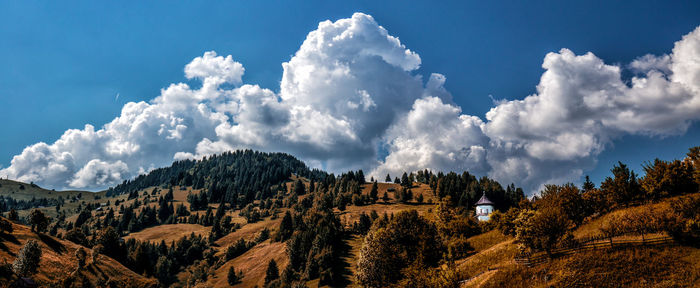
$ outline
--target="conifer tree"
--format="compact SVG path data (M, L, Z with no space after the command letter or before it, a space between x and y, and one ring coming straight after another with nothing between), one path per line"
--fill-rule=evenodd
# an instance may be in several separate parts
M378 197L378 187L377 182L373 182L371 190L369 196L372 203L375 203L377 201Z
M279 271L276 262L272 258L268 264L268 267L266 272L265 281L265 285L266 285L275 280L279 278Z

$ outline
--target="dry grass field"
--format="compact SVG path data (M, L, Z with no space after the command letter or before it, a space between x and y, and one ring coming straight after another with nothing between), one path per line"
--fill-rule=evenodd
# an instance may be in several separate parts
M211 229L211 227L207 227L197 224L167 224L147 228L138 232L132 233L123 238L127 240L132 238L141 241L146 241L155 243L159 243L162 241L169 245L172 241L176 241L181 238L189 235L193 233L197 235L208 236Z
M515 264L513 258L517 252L517 246L512 239L502 235L497 231L493 231L472 237L468 241L477 253L458 261L458 269L466 281L460 287L676 287L696 287L700 281L700 249L686 246L654 247L644 247L598 250L578 253L560 257L531 268ZM669 208L670 198L658 203L653 203L627 208L619 209L588 221L573 232L576 238L582 238L600 234L599 228L614 215L620 215L640 210L658 211ZM641 239L641 236L626 235L613 238L621 240ZM645 234L646 238L661 236L661 233Z
M227 280L227 272L232 265L236 271L243 271L244 276L236 287L263 287L265 275L269 261L274 258L280 271L288 264L288 258L285 251L286 244L279 242L272 242L269 239L255 246L243 254L227 262L215 271L213 276L209 278L207 282L196 287L229 287Z
M14 261L20 248L31 239L36 240L42 248L42 256L37 273L33 278L43 287L58 287L61 282L77 269L77 260L74 255L76 250L82 246L46 235L34 233L27 226L13 224L14 232L0 235L0 259L10 263ZM116 261L101 254L96 264L89 260L86 267L80 270L77 274L84 278L95 287L99 286L97 282L110 280L116 283L118 287L156 287L156 280L144 277L133 272ZM10 280L0 278L0 283ZM83 247L86 251L90 250Z

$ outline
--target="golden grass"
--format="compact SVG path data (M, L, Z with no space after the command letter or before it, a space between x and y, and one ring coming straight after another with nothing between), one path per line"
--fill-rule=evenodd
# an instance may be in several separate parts
M591 251L554 259L550 262L532 268L516 265L506 267L495 273L484 287L560 287L571 284L575 287L698 287L700 283L700 265L698 249L689 247L675 246L677 247L648 248L637 248L607 251Z
M416 210L421 216L427 216L430 209L434 210L435 205L431 204L388 204L379 203L375 204L360 206L347 206L344 211L340 211L335 207L335 211L339 216L341 220L341 223L344 223L346 227L351 227L353 223L359 220L360 216L363 212L369 215L372 210L376 211L381 218L384 213L388 215L395 214L401 211L408 210Z
M490 269L496 269L514 263L513 260L518 251L517 246L514 242L514 240L507 240L475 254L464 259L458 260L456 261L457 269L466 277L473 277L480 273L487 271Z
M52 286L56 285L77 268L77 260L74 255L76 250L82 246L46 235L42 235L31 232L27 226L13 224L14 232L0 236L0 258L10 263L14 261L19 250L25 243L31 239L37 240L42 249L42 255L37 274L31 277L39 282L41 286ZM80 271L80 275L86 278L94 287L99 279L105 280L110 279L118 283L120 287L155 287L157 280L146 278L133 272L116 261L104 255L99 255L97 263L92 263L89 259L86 267ZM7 281L0 278L0 282ZM89 253L88 248L83 248Z
M492 231L473 237L468 240L476 250L480 252L457 262L458 267L468 281L462 283L461 287L561 287L571 284L575 287L700 287L700 249L682 246L668 247L640 247L615 250L600 250L584 252L556 258L532 268L514 264L512 260L518 249L511 239L482 250L481 249L499 241L499 236ZM579 227L573 234L578 238L599 235L599 227L613 215L620 215L643 209L659 210L668 208L672 198L661 202L620 209L593 219ZM625 235L614 239L641 239L641 236ZM662 233L644 235L646 239L663 235Z
M273 220L268 217L259 222L247 224L243 226L235 231L217 240L216 244L223 248L235 243L238 239L243 238L248 241L252 241L264 228L268 228L270 231L271 238L278 229L280 223L283 217L279 217Z
M197 235L208 236L211 229L211 227L207 227L197 224L166 224L147 228L136 233L131 233L123 238L127 240L132 238L141 241L146 241L155 243L159 243L162 241L169 245L172 241L176 241L184 236L188 236L193 233Z
M58 191L48 190L37 186L35 187L30 184L6 179L0 179L0 195L9 196L17 200L30 200L33 198L44 198L55 199L59 197L62 197L67 200L74 198L79 194L82 194L82 200L93 200L95 196L103 197L106 191L96 192L72 190L64 191ZM24 190L20 189L20 185L24 186Z
M199 285L196 287L229 287L227 280L227 272L232 265L236 271L243 271L244 276L239 284L234 287L255 287L253 286L263 287L265 275L269 261L274 258L280 272L288 265L288 258L286 252L286 244L279 242L273 242L266 240L252 248L240 256L227 262L216 270L213 276L210 276L204 285Z
M470 245L476 252L480 252L500 243L511 239L511 237L504 235L496 229L494 229L485 233L471 237L467 241Z
M615 210L611 212L590 220L579 227L573 232L574 238L581 238L595 236L601 234L600 227L610 219L613 215L617 216L621 216L628 213L635 212L641 210L646 210L661 211L670 207L669 200L661 202L632 207Z

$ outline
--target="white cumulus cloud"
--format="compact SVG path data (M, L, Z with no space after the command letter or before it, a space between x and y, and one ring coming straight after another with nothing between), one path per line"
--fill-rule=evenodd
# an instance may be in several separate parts
M119 116L98 129L91 125L67 131L53 143L37 143L29 146L13 158L10 166L0 170L0 176L57 188L102 189L176 160L192 158L239 148L290 152L313 166L335 171L363 168L376 177L421 169L470 171L478 175L488 175L508 184L512 182L533 192L544 184L577 180L586 170L594 167L597 156L618 137L627 134L661 136L682 134L700 115L700 28L684 36L668 55L644 55L626 66L608 65L592 53L577 55L567 49L545 55L542 66L545 70L534 94L520 100L500 101L483 117L462 114L461 108L453 103L451 94L443 87L447 77L434 73L426 81L417 72L421 64L420 56L406 47L368 15L356 12L351 18L322 22L311 32L288 62L282 63L283 71L279 92L243 82L244 67L229 55L221 56L211 51L193 59L184 69L185 78L202 81L197 88L183 83L172 83L151 101L125 103ZM636 76L626 80L621 77L623 69L632 69Z

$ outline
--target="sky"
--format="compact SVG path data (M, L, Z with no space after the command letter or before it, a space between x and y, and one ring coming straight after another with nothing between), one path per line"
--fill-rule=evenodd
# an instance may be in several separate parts
M689 147L700 144L699 53L700 2L693 1L540 1L531 4L494 1L415 2L395 1L277 1L175 2L169 1L102 3L95 1L56 3L28 1L0 1L0 111L4 133L0 140L0 175L59 189L72 188L99 190L178 159L191 158L238 148L288 152L315 166L335 172L361 168L375 175L427 168L435 170L467 170L521 186L533 194L545 183L579 182L584 174L600 182L618 160L640 173L645 160L682 158Z

